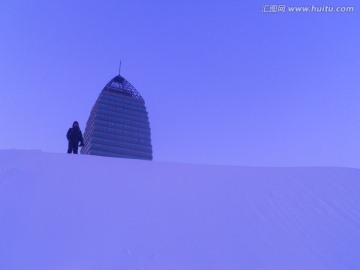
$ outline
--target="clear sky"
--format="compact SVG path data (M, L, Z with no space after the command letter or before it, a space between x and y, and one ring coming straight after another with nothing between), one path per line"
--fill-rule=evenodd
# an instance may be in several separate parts
M74 120L78 120L83 131L92 106L104 85L118 73L119 60L122 59L122 75L133 84L145 99L151 125L154 160L161 161L240 165L294 166L319 165L360 167L360 27L360 6L357 1L269 1L192 1L188 0L164 1L32 1L2 0L0 6L0 149L38 149L48 152L65 152L67 147L65 135ZM330 6L353 6L356 11L347 13L311 12L261 12L263 6L269 4Z

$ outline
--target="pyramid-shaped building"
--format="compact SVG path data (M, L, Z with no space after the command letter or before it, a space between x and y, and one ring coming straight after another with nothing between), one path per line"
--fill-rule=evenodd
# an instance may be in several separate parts
M144 100L138 91L122 76L118 75L108 82L101 92L93 107L86 125L84 136L85 145L81 150L82 154L139 159L152 160L152 156L151 133L148 115Z

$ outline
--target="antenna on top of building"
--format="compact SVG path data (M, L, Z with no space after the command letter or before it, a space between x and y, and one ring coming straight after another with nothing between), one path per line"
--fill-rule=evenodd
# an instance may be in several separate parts
M120 58L119 69L119 75L120 77L121 69L121 60Z

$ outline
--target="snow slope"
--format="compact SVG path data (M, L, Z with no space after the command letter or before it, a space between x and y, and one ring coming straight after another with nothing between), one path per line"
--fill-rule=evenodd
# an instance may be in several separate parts
M360 269L360 170L344 168L261 168L164 163L88 156L44 153L36 151L2 150L0 154L0 270L80 270L131 270L135 269L180 270L298 269Z

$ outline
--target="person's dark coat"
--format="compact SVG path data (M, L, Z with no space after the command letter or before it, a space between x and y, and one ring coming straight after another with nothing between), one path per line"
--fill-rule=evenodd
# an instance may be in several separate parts
M68 153L72 153L77 154L78 152L78 147L80 142L80 146L84 146L83 138L82 133L77 122L75 121L72 128L69 129L66 136L68 140Z

